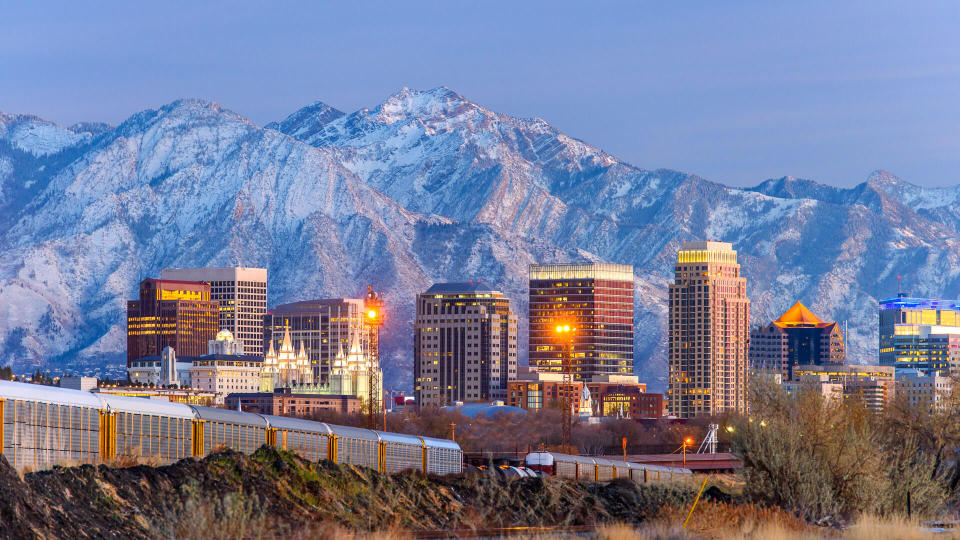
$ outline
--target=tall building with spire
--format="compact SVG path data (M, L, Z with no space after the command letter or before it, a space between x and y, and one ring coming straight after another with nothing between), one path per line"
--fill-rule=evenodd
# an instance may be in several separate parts
M367 298L340 298L308 300L279 305L267 312L263 321L263 349L268 351L271 345L278 350L284 335L289 333L294 343L302 343L316 381L326 381L331 373L332 363L340 349L349 350L354 337L360 340L360 347L373 364L379 366L379 324L384 317L382 303L379 296L375 296L376 303L370 303L369 294Z
M679 252L675 270L675 281L669 288L668 345L668 366L669 374L668 407L670 413L682 418L717 414L727 411L746 412L750 303L746 295L746 279L741 276L736 253L729 242L684 242Z
M749 355L751 369L760 371L780 373L785 380L793 380L793 367L815 365L819 366L842 365L845 361L845 345L843 333L839 324L835 322L824 322L799 301L769 325L756 327L751 332Z
M270 342L268 351L264 358L263 368L261 374L261 391L270 391L277 387L288 387L299 384L304 385L312 384L314 379L302 342L299 347L299 353L295 350L288 329L283 336L279 350L275 351L272 342Z
M271 340L268 345L268 351L265 356L261 373L260 393L269 393L284 391L292 394L308 396L326 395L333 396L348 396L357 398L368 408L372 402L376 408L381 403L383 394L380 368L373 357L367 354L362 343L362 333L355 330L349 340L349 346L346 353L342 344L338 344L338 352L331 362L331 368L326 381L320 381L314 378L314 370L307 355L303 340L294 345L289 329L285 329L279 348L275 349Z

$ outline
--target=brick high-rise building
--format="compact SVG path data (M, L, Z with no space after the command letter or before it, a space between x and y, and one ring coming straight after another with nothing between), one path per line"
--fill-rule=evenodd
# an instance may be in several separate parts
M244 354L262 356L264 352L263 345L263 318L267 308L267 270L262 268L226 267L224 268L196 268L166 269L161 271L161 279L197 281L208 282L211 286L211 299L219 303L219 329L228 329L234 337L242 342Z
M210 285L202 282L155 279L149 278L142 281L139 288L139 300L127 301L127 367L131 367L131 361L148 356L159 356L165 347L170 346L178 356L199 356L207 353L208 342L214 339L218 330L219 305L210 299Z
M417 296L414 342L414 392L419 406L452 404L457 401L506 400L508 381L517 377L517 317L511 312L509 300L500 292L482 283L437 283Z
M573 338L571 368L574 380L588 380L596 375L617 374L633 375L633 331L634 297L633 267L629 265L594 263L578 264L534 265L530 267L529 288L529 364L538 371L561 372L565 344L558 339L555 330L559 324L568 324L576 328Z
M741 276L736 253L729 242L684 242L679 253L675 271L675 283L669 286L668 352L669 376L668 404L670 413L682 418L716 414L726 411L746 412L746 405L750 302L746 295L746 279Z

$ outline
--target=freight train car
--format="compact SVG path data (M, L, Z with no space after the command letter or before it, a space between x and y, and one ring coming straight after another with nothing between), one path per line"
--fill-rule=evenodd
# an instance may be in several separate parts
M453 441L349 427L297 419L120 396L98 394L38 385L0 381L0 452L17 470L46 468L56 464L99 463L119 456L150 457L169 462L185 457L202 457L221 447L249 453L265 444L295 452L312 462L324 459L374 468L382 472L413 470L436 474L458 473L462 471L462 454L459 446Z
M578 456L549 452L533 452L528 454L525 459L527 467L543 474L594 482L607 482L617 478L627 478L642 482L668 482L691 474L690 469L647 465L607 459L600 457Z

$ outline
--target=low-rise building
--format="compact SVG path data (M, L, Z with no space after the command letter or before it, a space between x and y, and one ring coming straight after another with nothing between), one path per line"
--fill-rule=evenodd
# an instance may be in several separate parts
M96 377L73 376L63 376L60 380L60 387L69 389L85 391L91 391L97 388L98 380Z
M941 409L952 391L952 378L933 372L926 374L916 369L897 370L897 393L905 399L910 405L926 407L930 409Z
M601 417L646 418L658 418L664 415L662 394L647 394L646 389L646 383L639 383L637 376L604 374L593 376L586 384L595 403L594 416Z
M353 414L360 413L362 409L362 400L356 396L340 395L300 394L290 392L288 388L280 388L273 392L236 393L225 396L225 408L280 416L309 416L321 411L333 411L345 414Z
M635 376L612 374L596 375L584 381L572 381L564 384L563 374L555 372L542 372L527 368L520 368L517 380L509 381L507 405L524 409L531 410L554 407L559 407L564 397L568 398L574 412L581 416L637 418L658 418L664 415L664 403L662 394L647 394L645 383L640 383ZM590 410L587 415L587 406Z
M213 392L218 395L217 404L222 404L224 396L231 393L242 392L255 392L259 390L261 377L261 371L263 362L261 357L250 355L230 355L212 354L199 357L194 360L190 368L191 387L199 390Z
M843 384L839 382L831 382L826 374L807 373L801 376L795 377L794 380L782 382L782 388L791 396L797 396L802 390L807 390L819 392L825 399L836 400L842 399L843 395Z
M580 410L580 399L584 386L582 381L563 382L563 374L554 372L540 372L529 370L521 370L517 380L508 381L508 394L507 405L529 410L536 410L553 407L559 407L565 397L575 412Z
M794 367L794 379L801 380L810 376L817 376L825 383L840 383L844 400L859 399L867 409L876 412L881 412L894 397L896 392L895 368L891 366L831 365L821 366L802 365Z
M161 387L161 366L163 362L162 356L147 356L130 362L127 371L129 383L145 385L152 385L156 387ZM191 386L191 368L193 364L194 357L179 358L175 363L178 382L176 386L185 388Z
M95 390L100 393L123 396L144 398L186 404L213 407L216 403L217 395L213 392L199 390L187 388L155 388L131 386L101 386Z

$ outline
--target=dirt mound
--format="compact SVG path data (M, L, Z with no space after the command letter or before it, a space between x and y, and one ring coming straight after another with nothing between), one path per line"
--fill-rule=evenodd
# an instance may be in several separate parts
M22 479L0 456L0 538L204 538L273 537L330 526L352 531L397 530L412 531L554 525L590 525L619 522L638 523L652 518L666 505L688 504L695 495L691 489L641 485L623 480L600 485L562 481L550 478L506 480L483 474L451 477L426 477L416 473L381 474L369 469L325 462L313 464L293 454L265 447L250 455L225 450L200 460L186 459L168 466L109 467L85 465L26 474Z

